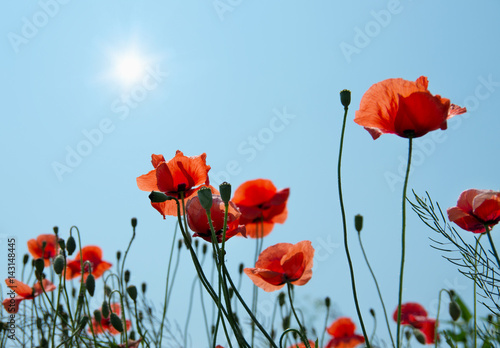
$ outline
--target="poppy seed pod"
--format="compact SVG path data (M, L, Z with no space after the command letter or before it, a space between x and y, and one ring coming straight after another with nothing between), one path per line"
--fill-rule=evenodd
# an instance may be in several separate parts
M137 288L133 285L129 285L126 290L131 299L135 302L137 298Z
M61 274L64 268L64 259L63 255L58 255L54 260L53 267L56 274Z
M202 208L209 211L211 209L212 205L212 191L207 187L202 187L202 188L198 190L197 194Z
M229 202L231 195L231 186L229 183L225 182L223 182L219 187L220 195L223 202L227 204Z
M131 219L131 224L134 229L137 225L137 217L136 219L135 217Z
M343 108L348 108L349 104L350 106L351 98L351 91L345 89L340 92L340 96L341 104L345 107Z
M94 312L94 317L97 323L100 323L102 319L101 312L100 310L96 309Z
M121 320L116 313L111 313L110 318L111 325L119 332L121 333L124 330L122 321Z
M93 275L91 274L89 274L86 279L85 284L87 290L89 294L89 295L93 297L95 290L95 279Z
M363 225L363 216L359 214L357 214L354 219L355 227L355 228L359 234L361 232Z
M74 237L70 235L66 242L66 249L68 253L68 255L72 255L76 248L76 243Z

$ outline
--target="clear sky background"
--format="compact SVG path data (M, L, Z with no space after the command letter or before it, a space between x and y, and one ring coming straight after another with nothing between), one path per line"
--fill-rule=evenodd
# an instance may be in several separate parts
M149 295L160 307L175 218L164 219L149 203L148 194L137 189L135 178L151 170L151 153L162 154L169 160L178 148L190 157L206 152L212 184L227 180L235 188L248 179L270 178L279 189L290 187L289 218L265 239L264 247L278 243L311 240L317 254L312 281L296 290L297 302L311 322L320 327L324 314L315 308L315 301L331 296L336 315L356 316L344 250L336 178L336 167L343 110L337 93L345 87L353 92L346 132L343 168L345 202L360 300L369 333L373 326L368 313L369 307L382 314L374 287L360 252L352 222L356 213L365 216L364 243L391 313L396 306L400 251L402 175L407 152L407 140L393 135L383 135L376 141L352 120L364 92L374 83L396 76L413 81L423 74L429 78L429 90L469 109L468 113L449 121L449 130L432 132L415 141L415 158L408 187L423 195L426 190L445 208L455 205L461 191L471 188L498 190L498 169L500 88L500 3L494 0L471 3L467 1L250 1L240 0L194 1L94 1L42 0L38 2L7 2L0 14L1 104L0 150L2 160L0 213L1 257L6 261L6 236L17 237L19 264L29 239L58 227L65 238L73 224L80 228L83 245L100 245L105 259L115 264L115 250L124 250L131 235L130 218L138 217L137 235L127 262L134 284L149 283ZM470 300L473 286L429 245L433 235L410 209L408 213L408 243L404 301L421 302L434 317L440 288L452 288ZM168 319L183 327L194 270L187 252L183 252ZM251 267L255 241L235 237L228 242L228 267L236 272L239 262ZM142 57L145 68L138 80L126 82L116 71L122 59L131 55ZM205 336L197 331L202 324L199 305L196 301L190 333L193 346L206 346ZM246 297L250 300L251 280L243 279ZM262 303L274 301L276 294L261 294ZM381 320L378 326L379 338L387 336ZM499 243L498 231L493 230L493 239ZM472 242L471 234L462 232Z

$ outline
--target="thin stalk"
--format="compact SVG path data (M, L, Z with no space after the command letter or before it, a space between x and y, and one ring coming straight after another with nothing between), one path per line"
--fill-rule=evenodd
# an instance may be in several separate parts
M307 348L311 348L310 346L307 338L305 329L300 321L295 309L293 305L293 300L291 292L292 290L292 284L288 282L287 281L287 285L288 295L290 303L291 309L299 326L301 334L301 338Z
M498 266L500 267L500 259L494 244L490 233L490 229L489 226L485 224L485 228L490 244L491 247L497 261Z
M356 310L360 323L361 328L364 336L367 348L371 348L366 330L361 313L357 296L354 273L354 271L352 263L348 246L347 230L346 217L343 200L341 178L341 163L346 121L348 111L348 107L346 105L343 110L345 110L343 119L338 160L338 181L339 199L341 210L342 220L343 224L344 240L344 245L349 267L350 272L352 289Z
M474 274L473 281L474 279L473 290L474 292L473 297L474 326L474 348L477 348L477 298L476 300L477 294L477 282L476 282L478 270L477 269L477 265L478 261L477 256L477 252L481 237L484 235L480 234L478 238L476 239L476 243L474 251Z
M378 283L375 274L372 269L368 259L362 243L361 237L361 233L358 232L358 236L359 242L363 255L368 267L373 279L376 286L377 291L379 298L381 302L388 331L390 336L391 342L393 347L396 347L395 346L390 326L386 309Z
M405 253L406 225L406 197L407 187L411 164L412 148L412 135L408 135L409 142L408 159L406 172L403 190L402 203L402 239L401 243L402 249L400 270L399 285L398 305L397 328L397 333L396 337L397 341L397 348L401 347L400 346L400 342L401 320L401 310L403 287L403 280L405 257Z

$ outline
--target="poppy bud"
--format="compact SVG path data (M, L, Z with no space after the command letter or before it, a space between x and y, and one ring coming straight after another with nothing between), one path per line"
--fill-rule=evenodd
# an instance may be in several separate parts
M405 333L406 340L409 341L412 335L412 332L408 330L406 330Z
M67 249L66 248L65 240L61 238L58 239L58 244L61 249L63 250Z
M103 303L101 307L101 311L104 318L108 318L110 314L110 310L107 301L103 301Z
M135 302L137 298L137 289L134 285L130 285L126 290L131 299Z
M351 91L345 89L340 92L340 96L341 104L345 107L343 108L348 108L349 104L350 106L351 98Z
M113 327L119 332L123 332L123 324L121 320L116 313L111 313L110 317L110 321Z
M68 255L72 255L76 248L76 243L74 237L70 235L66 242L66 249L68 253Z
M86 279L85 284L87 290L89 294L89 295L93 297L95 290L95 279L93 275L91 274L89 274Z
M356 214L354 218L355 228L359 234L361 232L363 225L363 216L359 214Z
M54 260L53 267L56 274L61 274L64 268L64 258L62 255L58 255Z
M137 225L137 217L136 219L135 217L131 219L131 224L134 229Z
M288 329L290 326L290 316L285 316L282 321L282 325L283 329L284 330Z
M206 254L207 250L208 246L207 248L207 244L203 244L202 251L203 254Z
M284 292L280 292L278 296L278 300L279 304L280 307L284 306L285 302L285 294Z
M419 330L414 328L413 333L418 342L424 345L426 344L426 340L425 335Z
M205 187L200 188L197 193L201 206L206 210L210 210L212 206L212 193L210 189L211 188Z
M451 301L449 304L449 313L453 321L457 321L460 318L461 314L461 310L457 303L455 301Z
M178 249L180 250L182 248L183 244L183 240L181 239L179 239L178 242Z
M326 297L325 300L325 305L328 309L330 307L331 301L329 297Z
M219 187L220 194L221 198L224 203L228 203L230 199L231 195L231 186L229 183L225 182L223 182Z
M369 311L371 315L375 318L376 316L376 314L373 308L369 308L371 309Z
M100 310L95 310L94 313L94 317L97 323L100 323L102 319L101 312Z
M133 341L135 340L135 331L131 331L129 335L129 339Z
M129 270L125 270L124 275L125 284L126 283L128 283L130 279L130 272Z
M195 239L194 243L195 249L198 249L199 245L199 240L197 239Z
M26 265L27 264L29 260L29 256L28 254L24 254L23 259L23 265Z
M36 272L39 276L37 276L37 279L40 275L41 278L41 275L44 269L45 265L44 259L43 258L40 258L36 259L34 264Z
M147 284L146 283L142 283L141 285L141 289L144 295L144 292L145 294L147 288Z
M106 285L104 289L106 296L109 296L110 295L112 290L111 289L110 287Z
M119 262L121 258L121 251L117 251L116 254L117 261Z
M234 290L232 287L228 289L229 300L230 298L231 300L234 294Z
M74 299L76 295L76 288L72 288L71 294Z
M161 192L156 191L152 191L150 195L149 194L149 199L150 199L152 203L159 203L164 202L170 199L172 199L172 197L170 197Z
M83 316L78 326L78 330L83 330L87 324L89 319L87 315Z
M240 263L239 267L239 271L238 269L240 276L243 272L244 268L244 264L242 263Z

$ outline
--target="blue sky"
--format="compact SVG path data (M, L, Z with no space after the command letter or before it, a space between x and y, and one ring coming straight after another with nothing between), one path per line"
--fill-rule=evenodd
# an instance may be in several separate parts
M439 1L304 2L295 1L253 2L242 0L192 1L176 2L112 0L105 3L93 1L43 0L36 2L8 2L0 15L1 90L4 122L0 130L0 145L3 163L0 208L2 212L0 235L17 237L19 259L26 250L26 241L59 225L63 238L74 224L80 228L84 245L101 245L106 260L114 263L115 251L125 249L131 232L130 217L138 217L137 235L128 262L134 283L148 282L151 297L161 304L168 252L175 219L164 220L150 205L146 193L138 190L134 178L149 171L152 152L172 159L177 148L190 157L206 152L213 184L227 179L235 188L247 179L270 178L278 188L290 187L289 218L266 238L264 246L310 239L318 256L311 282L296 291L305 313L314 316L313 301L330 296L338 314L355 317L342 239L336 180L336 165L342 116L338 93L345 87L353 92L346 133L343 168L345 201L349 222L358 213L365 215L364 241L390 310L396 307L400 235L401 171L406 160L407 142L398 136L384 135L375 141L352 120L364 92L375 82L398 76L413 81L423 74L429 78L429 90L469 109L468 113L449 122L449 130L430 133L415 142L415 156L409 187L422 195L426 190L444 207L454 206L460 193L467 188L498 189L497 162L500 92L498 1ZM439 289L453 287L466 298L472 296L472 285L428 245L432 233L409 211L407 261L404 300L420 302L433 314ZM382 314L351 223L351 242L363 313L372 307ZM128 85L114 73L120 60L131 52L143 58L147 68L138 80ZM251 267L254 241L234 238L228 244L227 264L235 270L240 261ZM173 297L182 298L189 289L194 273L188 254L184 252ZM169 319L184 325L186 301L178 300L169 311ZM193 345L204 344L203 337L192 335ZM378 333L383 339L386 335L380 322ZM259 296L272 302L275 294ZM250 280L243 279L244 286L250 290Z

